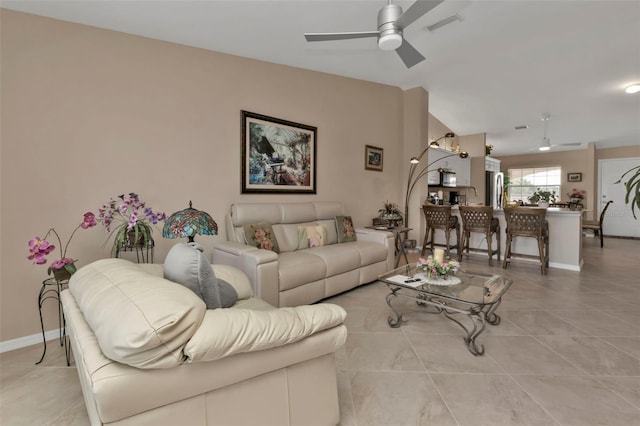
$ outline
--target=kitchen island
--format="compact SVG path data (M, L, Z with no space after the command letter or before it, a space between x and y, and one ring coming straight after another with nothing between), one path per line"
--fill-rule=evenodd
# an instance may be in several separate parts
M582 212L559 208L548 208L546 218L549 224L549 267L576 271L580 271L583 265L582 252ZM513 239L512 246L513 259L518 259L516 253L538 257L538 248L536 239L532 238L517 237ZM502 209L494 209L494 216L500 221L500 238L501 262L504 258L504 253L506 246L506 220ZM471 233L469 247L472 254L478 249L487 250L487 244L485 234ZM435 231L435 243L444 244L445 240L443 231ZM457 206L452 206L452 214L458 216L462 235L462 220ZM451 242L455 245L455 233L452 231ZM452 249L452 257L458 256L456 251ZM486 252L476 252L486 257ZM492 246L495 248L495 241Z

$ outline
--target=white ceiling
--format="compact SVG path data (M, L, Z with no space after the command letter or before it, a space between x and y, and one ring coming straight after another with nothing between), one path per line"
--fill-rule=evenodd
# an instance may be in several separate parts
M427 60L407 70L396 53L378 50L375 38L314 43L306 43L303 32L360 31L376 30L377 11L387 3L383 0L211 1L98 0L70 1L2 1L2 7L256 59L392 85L405 89L422 86L430 93L430 112L456 133L462 135L487 132L487 142L495 147L494 155L536 152L544 133L543 114L549 114L547 135L553 144L581 143L578 147L555 146L551 149L582 149L591 141L599 148L640 144L640 94L628 95L623 90L629 83L640 82L640 0L613 1L557 0L543 1L446 0L405 29L404 37L425 56ZM456 13L463 19L431 32L423 28ZM406 9L413 1L393 1ZM514 130L517 125L529 125L527 130Z

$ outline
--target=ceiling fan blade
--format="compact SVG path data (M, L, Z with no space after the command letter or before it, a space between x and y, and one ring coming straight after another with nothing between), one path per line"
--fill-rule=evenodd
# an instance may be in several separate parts
M396 25L403 29L443 2L445 0L416 0L396 21Z
M396 49L396 51L408 69L415 65L425 60L425 57L418 51L404 38L400 47Z
M379 37L379 31L370 31L366 32L350 32L328 33L304 33L307 42L324 41L342 40L349 39L353 39L373 37Z

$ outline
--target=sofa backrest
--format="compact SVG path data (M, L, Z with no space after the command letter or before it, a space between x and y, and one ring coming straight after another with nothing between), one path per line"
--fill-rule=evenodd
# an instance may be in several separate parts
M185 357L183 351L184 346L200 326L206 311L206 305L197 295L187 288L164 279L153 272L145 270L138 265L123 259L101 259L81 268L70 278L69 289L85 319L93 331L104 355L115 361L139 368L168 368L183 364Z
M243 227L251 224L266 223L272 226L273 232L276 238L281 252L293 251L298 249L298 231L300 226L324 225L327 232L326 244L337 244L337 231L335 221L335 216L345 215L345 210L343 204L338 202L305 202L301 203L251 203L233 204L226 218L227 236L229 240L241 243L247 243Z

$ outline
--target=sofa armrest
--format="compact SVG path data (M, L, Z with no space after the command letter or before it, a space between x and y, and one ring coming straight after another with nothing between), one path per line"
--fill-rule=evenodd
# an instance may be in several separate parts
M266 311L237 308L208 310L199 328L184 347L184 352L189 362L218 360L235 354L260 351L294 343L321 331L340 326L346 317L346 313L342 307L333 304L321 303L314 305L305 305L296 307L275 309ZM346 328L334 342L333 351L346 341Z
M378 243L384 245L387 249L387 270L392 270L395 266L395 249L396 251L394 234L388 231L365 228L357 228L356 231L357 241L365 241Z
M393 247L394 241L393 233L388 231L371 229L365 228L356 228L356 235L358 240L380 243L386 246L390 242Z
M272 251L260 249L247 245L231 241L220 241L214 241L213 250L213 263L233 266L241 270L247 276L252 287L255 295L275 307L279 307L279 286L278 263L278 254Z

